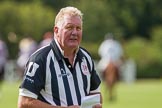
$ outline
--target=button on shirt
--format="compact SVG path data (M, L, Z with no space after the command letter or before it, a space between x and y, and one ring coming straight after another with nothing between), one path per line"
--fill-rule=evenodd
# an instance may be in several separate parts
M49 45L38 50L34 53L32 55L27 63L26 68L26 73L23 81L20 87L19 94L20 95L35 98L44 102L48 103L52 105L59 106L81 105L81 99L85 96L89 95L91 93L95 92L99 92L99 86L101 82L97 73L94 67L94 64L92 59L88 52L84 49L80 47L79 47L77 52L76 55L73 66L70 63L68 59L63 56L59 48L59 45L53 40L50 45Z

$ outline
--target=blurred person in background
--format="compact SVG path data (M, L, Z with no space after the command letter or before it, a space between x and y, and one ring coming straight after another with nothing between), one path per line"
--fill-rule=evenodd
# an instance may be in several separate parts
M39 43L38 48L40 48L49 44L50 44L51 40L52 42L53 37L53 33L51 32L46 32L43 37L43 40Z
M28 60L28 59L35 50L36 52L37 46L37 44L35 40L31 37L26 37L21 40L20 41L19 46L19 50L17 62L18 70L19 77L22 78L24 73L25 65Z
M0 87L1 89L1 85L4 79L5 70L5 66L7 62L8 58L8 49L6 44L0 37Z
M105 35L105 39L101 44L98 50L98 52L101 58L98 64L98 68L101 73L101 75L103 79L104 80L107 87L108 87L109 95L109 100L112 101L116 98L114 91L114 89L115 85L119 78L119 71L121 70L119 70L122 63L123 55L123 50L121 45L118 41L114 39L114 37L112 33L109 33Z
M19 91L18 108L80 108L82 103L82 99L89 95L98 96L97 99L99 102L94 104L90 103L94 108L102 108L101 102L101 98L100 85L101 82L97 73L94 66L94 62L88 52L84 49L80 47L80 43L82 39L82 15L81 11L74 7L65 7L60 10L55 19L54 34L54 38L50 44L37 50L29 59L26 66L26 73L22 83Z

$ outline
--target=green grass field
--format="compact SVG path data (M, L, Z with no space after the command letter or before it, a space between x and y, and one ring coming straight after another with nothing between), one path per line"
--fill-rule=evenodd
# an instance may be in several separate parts
M109 102L106 97L107 95L107 94L104 86L102 82L102 88L101 86L103 97L103 108L162 108L162 80L139 80L141 81L137 81L133 84L118 83L118 84L116 88L117 100L113 102ZM4 82L2 87L0 91L0 108L17 108L17 104L18 92L19 82Z

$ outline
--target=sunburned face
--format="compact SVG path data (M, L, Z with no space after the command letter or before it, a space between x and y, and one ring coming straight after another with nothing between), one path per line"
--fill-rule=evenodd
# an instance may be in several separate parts
M57 39L59 43L64 50L69 50L76 49L79 45L82 39L82 22L80 17L78 16L73 16L65 15L64 18L63 22L57 27L55 27L55 32L57 36Z

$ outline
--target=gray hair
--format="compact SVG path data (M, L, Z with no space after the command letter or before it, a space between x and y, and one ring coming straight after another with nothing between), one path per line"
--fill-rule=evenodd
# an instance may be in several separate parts
M67 14L71 16L79 16L81 19L82 21L82 16L83 16L82 12L78 9L74 7L68 6L69 7L62 8L57 15L55 19L55 25L59 24L57 23L59 22L63 19L65 14Z

